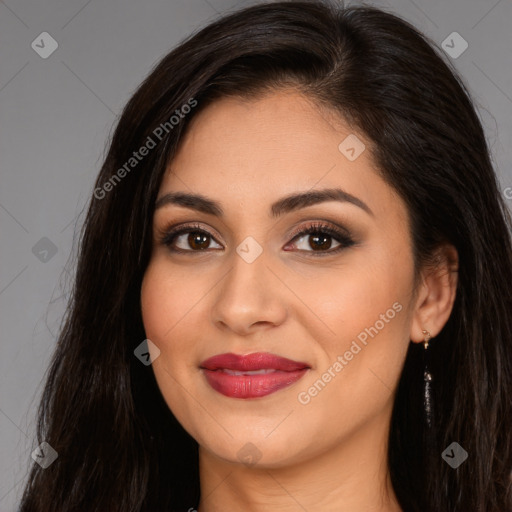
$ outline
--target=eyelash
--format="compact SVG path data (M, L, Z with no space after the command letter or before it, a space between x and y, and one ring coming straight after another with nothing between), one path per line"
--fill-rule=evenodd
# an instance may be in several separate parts
M319 222L309 224L306 228L298 230L292 234L291 242L298 238L313 234L322 234L330 236L342 245L333 250L321 251L307 251L299 250L299 252L304 252L311 253L315 256L323 256L335 254L355 244L354 240L346 233L325 223ZM209 249L199 250L185 250L172 247L174 240L182 234L193 232L206 235L214 239L216 243L219 243L212 234L202 228L198 223L182 226L174 229L168 228L161 232L160 243L168 247L171 252L179 253L183 254L188 253L203 253Z

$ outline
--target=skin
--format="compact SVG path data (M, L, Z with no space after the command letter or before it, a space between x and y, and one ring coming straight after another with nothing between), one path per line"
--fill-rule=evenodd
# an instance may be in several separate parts
M172 191L199 193L220 203L225 215L221 218L171 203L156 209L153 221L154 247L141 289L141 305L147 337L161 350L152 365L161 393L177 419L199 443L201 499L198 512L237 511L401 511L389 480L386 453L390 419L395 392L410 341L417 343L424 341L423 328L435 338L448 319L455 299L457 253L451 245L440 248L438 272L424 270L419 288L414 289L414 272L408 214L404 201L379 177L363 134L355 133L367 148L352 162L337 147L353 131L342 120L296 91L284 88L253 99L221 98L196 115L163 180L158 198ZM295 384L259 399L235 399L220 394L210 387L198 365L208 357L225 352L244 354L262 351L308 363L312 368ZM269 213L271 203L292 193L340 187L368 205L374 215L348 202L326 201L272 218ZM357 335L374 324L397 302L403 307L363 347L308 404L299 403L298 394L308 390L350 347ZM292 238L292 230L322 220L345 227L357 243L337 253L325 254L342 243L331 237L320 250L310 235ZM180 236L173 244L189 253L176 254L158 240L167 227L195 221L213 236L205 240L206 252L187 242L188 233ZM250 264L235 249L250 235L264 251ZM237 453L245 446L254 463L246 463Z

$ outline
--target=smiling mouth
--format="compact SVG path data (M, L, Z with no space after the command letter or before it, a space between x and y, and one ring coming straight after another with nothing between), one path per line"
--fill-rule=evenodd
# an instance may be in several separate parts
M221 371L230 375L259 375L263 374L274 373L278 371L279 370L273 369L264 369L248 371L239 371L227 369L220 369L217 371Z
M245 399L263 397L291 385L301 378L311 368L306 363L295 361L268 353L256 353L245 355L240 355L229 353L211 357L201 363L200 368L210 386L216 391L228 397Z
M304 368L302 369L288 372L284 371L268 369L264 369L256 371L247 371L243 372L224 369L214 370L202 369L208 383L214 390L228 397L245 399L262 397L278 391L291 385L300 379L310 368Z

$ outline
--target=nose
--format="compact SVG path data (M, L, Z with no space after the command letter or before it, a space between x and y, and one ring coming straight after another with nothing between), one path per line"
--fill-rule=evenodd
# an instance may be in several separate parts
M220 328L224 330L230 330L242 336L247 335L262 329L268 329L279 325L285 321L287 315L286 298L286 291L281 281L275 276L275 272L270 268L263 254L250 264L236 253L233 259L232 265L215 289L214 303L212 309L212 320Z

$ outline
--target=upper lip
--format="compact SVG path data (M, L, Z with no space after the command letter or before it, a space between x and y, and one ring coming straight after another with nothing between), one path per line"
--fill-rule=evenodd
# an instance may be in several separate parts
M203 361L200 365L201 368L210 370L227 369L237 371L249 371L265 369L272 369L290 372L310 367L307 363L296 361L269 353L258 352L245 355L239 355L231 353L218 354Z

